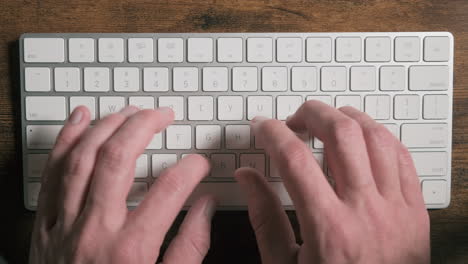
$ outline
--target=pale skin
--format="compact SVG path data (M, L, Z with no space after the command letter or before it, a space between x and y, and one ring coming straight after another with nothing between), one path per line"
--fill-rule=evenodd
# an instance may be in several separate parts
M430 263L429 222L414 165L407 150L389 131L365 114L349 107L335 109L317 101L308 101L285 122L257 117L251 123L252 131L266 142L266 152L277 166L293 202L300 225L302 244L297 244L291 226L278 198L258 171L247 168L238 169L234 176L247 196L250 221L254 229L263 264L316 263ZM163 130L173 121L174 115L170 109L144 110L129 107L98 122L89 129L89 113L85 107L77 107L65 125L50 156L44 175L30 251L30 263L155 263L159 255L159 250L166 233L191 192L210 170L209 162L200 155L189 155L161 174L150 188L142 203L133 212L127 209L125 201L132 182L136 159L142 153L154 134ZM210 224L216 205L216 197L204 196L195 202L163 257L163 264L181 263L188 264L202 263L210 247ZM296 135L306 132L324 141L327 161L335 186L331 186L308 148Z

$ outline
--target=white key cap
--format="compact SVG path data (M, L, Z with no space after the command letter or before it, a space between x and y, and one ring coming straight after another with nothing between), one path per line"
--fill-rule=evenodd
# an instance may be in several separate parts
M399 141L400 139L400 132L399 128L397 124L383 124Z
M243 105L244 101L242 96L220 96L217 98L218 102L217 104L218 108L218 119L221 120L243 120L244 116L244 107Z
M65 62L64 45L65 47L64 39L60 38L24 38L24 61L29 63L42 62L50 62L52 63L57 62Z
M74 109L78 106L82 105L88 108L88 109L90 113L90 119L95 121L96 117L96 104L95 99L94 97L78 96L76 97L70 97L70 113L72 113Z
M226 149L249 149L250 147L250 137L251 139L250 126L248 125L226 125L225 130Z
M311 100L315 100L320 101L331 106L334 106L332 99L332 97L330 96L307 96L306 100L308 101Z
M124 60L124 43L123 39L119 38L100 38L98 41L98 49L99 62L123 62Z
M420 115L419 113L420 107L420 100L418 95L395 95L394 98L394 118L397 119L418 119Z
M132 105L137 107L141 109L154 109L155 107L155 101L154 97L148 96L132 96L134 97L129 97L129 105Z
M234 176L234 172L236 168L236 159L235 154L213 154L210 156L211 166L212 164L211 171L211 177L232 177Z
M29 92L43 92L50 91L51 89L51 76L50 69L45 67L29 67L25 68L25 90Z
M27 96L25 99L26 104L25 105L26 111L25 115L27 120L49 120L64 121L66 118L66 106L65 97L59 96Z
M321 70L321 90L324 91L345 91L347 86L347 77L346 79L347 72L346 67L322 67Z
M214 116L214 101L213 97L209 96L189 96L188 99L188 119L191 120L213 120Z
M196 148L199 149L220 149L221 147L221 127L218 125L200 125L196 126Z
M307 61L310 62L330 62L332 57L332 42L331 38L325 37L318 37L316 38L307 38L306 43L307 47L306 48L306 53Z
M32 182L27 184L27 188L28 194L27 193L28 199L28 206L33 207L37 206L38 202L38 199L41 187L41 183L37 182Z
M389 37L367 37L365 40L365 57L366 61L371 62L386 62L390 61L391 57L391 41Z
M406 71L404 66L383 66L381 67L380 68L380 90L385 91L401 91L405 90L406 86Z
M278 38L276 41L277 57L277 61L280 62L298 62L302 61L302 39L300 38Z
M361 38L359 37L337 37L336 40L336 61L339 62L357 62L361 61Z
M272 47L273 43L271 38L248 38L247 41L247 61L250 62L272 62L273 58L273 51Z
M69 41L69 48L68 46L69 58L70 62L94 62L95 58L95 43L94 39L90 38L70 38Z
M449 99L447 95L424 95L423 100L423 118L426 119L446 119L448 116L449 103Z
M355 67L351 67L351 79L350 90L353 91L374 91L376 88L376 72L375 67L371 66L353 66Z
M168 68L162 67L151 67L147 68L144 68L143 72L144 78L144 85L143 90L147 92L160 92L169 91L169 73Z
M374 119L378 120L382 120L389 119L390 117L390 106L391 108L390 101L391 99L389 95L369 95L365 97L365 111L368 115Z
M125 99L124 97L112 96L103 96L99 98L99 107L100 119L102 119L106 116L110 114L118 112L124 108L125 106Z
M240 154L240 167L249 167L258 170L263 176L265 173L265 155L263 154Z
M146 148L147 149L162 149L162 133L157 133L156 135L155 133L152 139Z
M184 56L183 39L179 38L159 38L158 41L158 61L161 62L182 62Z
M187 60L190 62L212 62L213 60L213 40L210 38L189 38L188 41L188 53Z
M411 153L418 176L445 176L447 173L447 152L411 152Z
M54 69L55 85L55 91L71 92L76 91L80 91L81 83L80 73L80 69L79 68L71 67L64 67L62 68L56 68Z
M419 61L420 59L420 42L419 37L396 37L395 40L395 61L402 62L410 62Z
M424 199L425 204L444 204L446 203L447 189L447 182L444 180L424 180L422 183L422 191Z
M291 85L292 91L316 91L317 89L318 82L317 75L317 68L315 67L292 67L291 74L291 80L292 78Z
M134 182L131 187L129 191L129 193L127 197L127 206L137 206L143 201L144 197L148 191L148 187L146 182Z
M117 67L115 68L114 69L114 90L118 92L135 92L140 90L139 85L140 76L139 75L139 69L135 67Z
M109 68L97 67L90 67L84 69L84 90L87 92L106 92L110 90L110 75Z
M287 68L285 67L263 67L262 70L262 90L265 91L286 91L288 86L287 83Z
M444 90L448 90L449 86L449 70L448 66L411 66L409 69L409 90L420 91L420 90L429 91Z
M233 67L232 74L232 87L233 91L257 91L257 67Z
M406 147L411 148L442 148L447 146L448 138L448 131L447 124L441 123L436 124L403 124L401 127L401 138L402 142Z
M316 149L323 149L324 147L324 145L322 141L315 137L313 139L313 148Z
M194 67L174 67L173 70L173 90L176 91L198 91L198 68Z
M300 96L278 96L276 99L276 107L277 119L282 120L286 120L287 117L294 114L301 105L302 103L302 97Z
M272 118L273 108L272 96L248 96L247 98L247 102L248 120L252 120L255 116L261 116L269 118Z
M448 37L425 37L424 40L424 60L427 61L447 61L449 60L450 52L450 42Z
M158 177L165 169L174 165L177 163L177 155L175 154L153 154L152 157L152 177Z
M148 158L147 154L142 154L137 158L136 163L135 174L135 178L146 178L148 175Z
M187 125L171 125L167 127L166 132L166 145L167 149L191 149L192 145L191 132L191 126Z
M342 96L336 96L335 99L335 104L336 108L339 108L345 106L350 106L356 108L357 110L361 110L361 97L358 95L344 95Z
M160 98L159 96L158 106L161 107L167 107L171 108L174 112L175 116L175 120L183 120L184 118L184 97L180 96L161 96Z
M153 39L151 38L131 38L129 39L128 40L128 58L129 62L153 62L154 60L154 46Z
M225 67L204 67L202 71L203 73L203 79L202 77L203 83L203 91L227 91L228 89L228 69Z
M48 154L27 154L27 173L28 177L33 178L35 177L38 178L42 177L42 174L47 162L48 158Z
M243 50L242 48L243 42L242 38L218 38L217 43L218 44L217 51L218 61L221 62L242 62L242 56Z
M56 138L63 126L61 125L29 125L26 127L27 147L29 149L51 149L55 143Z

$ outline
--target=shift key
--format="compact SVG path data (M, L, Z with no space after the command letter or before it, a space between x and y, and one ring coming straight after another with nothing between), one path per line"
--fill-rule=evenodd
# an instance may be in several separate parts
M403 124L401 127L401 138L402 142L406 147L411 148L440 148L447 147L448 135L448 129L447 124L443 123L432 123L430 124Z

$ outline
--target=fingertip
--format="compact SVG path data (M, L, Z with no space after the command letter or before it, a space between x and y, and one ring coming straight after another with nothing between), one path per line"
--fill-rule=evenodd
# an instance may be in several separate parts
M170 117L171 120L174 120L175 116L175 114L173 110L169 107L160 107L156 109L156 110L161 112Z
M88 108L82 105L80 105L75 108L70 115L68 122L69 123L73 125L80 124L81 122L89 120L90 114Z

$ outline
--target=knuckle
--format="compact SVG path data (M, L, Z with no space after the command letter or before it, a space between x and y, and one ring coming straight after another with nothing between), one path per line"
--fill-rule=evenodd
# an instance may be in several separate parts
M210 238L208 234L197 233L197 234L190 235L186 237L182 237L181 239L185 240L183 244L187 245L189 247L200 256L204 257L208 251L210 247Z
M101 148L99 152L99 162L103 163L106 167L113 168L118 168L122 167L122 163L123 164L131 159L131 157L130 152L126 151L125 147L121 144L116 143L112 142L109 142L104 144Z
M280 157L283 162L286 169L293 170L302 169L306 163L310 162L310 156L306 147L304 143L298 140L290 140L280 146L279 151Z
M88 169L89 168L89 164L88 155L84 155L81 151L73 150L70 154L68 158L65 163L65 174L77 175L85 173Z
M163 185L165 190L167 190L169 194L170 193L180 193L186 183L186 181L182 178L184 177L179 177L179 174L178 174L176 169L172 167L169 168L165 169L161 174L158 179L159 184Z
M375 143L378 143L377 146L388 149L394 147L395 140L394 137L387 128L380 124L373 124L371 125L366 125L364 129L365 131L365 135L371 140Z
M334 142L339 143L343 141L347 141L352 140L360 136L362 136L362 131L360 126L358 122L350 118L343 118L332 122L330 126L331 133L329 133L333 136Z
M69 127L64 127L60 132L57 138L56 139L55 146L65 146L72 145L74 142L76 137L75 136L70 129L67 128Z

